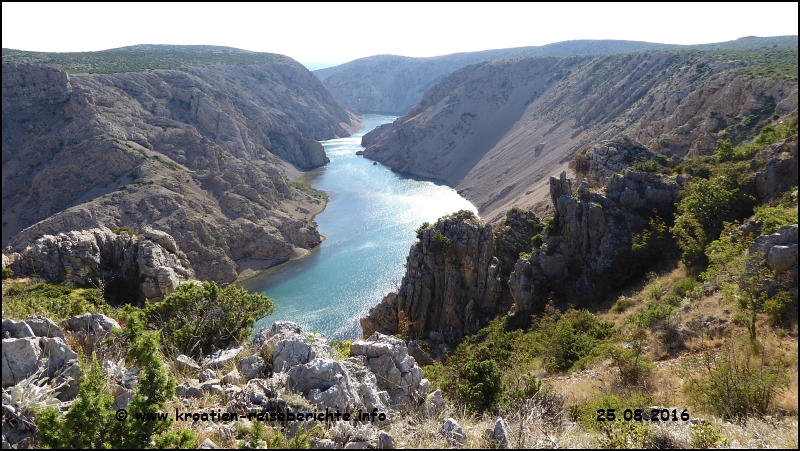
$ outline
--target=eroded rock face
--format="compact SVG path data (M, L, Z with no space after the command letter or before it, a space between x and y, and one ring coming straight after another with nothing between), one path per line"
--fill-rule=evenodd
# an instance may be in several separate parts
M313 168L328 162L319 140L348 135L358 128L358 119L324 88L318 79L293 60L282 57L262 66L212 66L101 75L73 75L45 66L3 63L3 245L24 246L45 235L102 227L128 226L145 235L145 224L166 232L184 252L201 279L229 283L237 277L241 260L258 260L266 267L291 259L298 251L318 245L321 238L314 227L288 213L306 197L289 185L299 169ZM156 284L168 283L174 277L168 271L153 275ZM151 236L150 240L170 248Z
M555 287L567 296L577 296L580 292L586 301L592 298L586 293L593 293L606 287L602 274L624 250L630 249L634 235L645 229L649 224L649 216L654 208L662 216L674 212L674 202L679 200L678 190L683 180L677 177L663 177L636 171L629 168L624 175L616 174L606 178L605 195L591 192L586 179L577 186L562 172L559 178L550 177L550 192L558 220L557 230L545 237L545 244L527 259L520 259L516 264L509 282L518 310L537 309L543 307L546 296Z
M133 299L140 301L148 299L157 301L172 293L179 284L192 278L193 272L185 254L179 251L172 237L165 233L146 227L146 233L138 237L124 233L116 234L106 227L86 230L77 230L56 235L45 235L23 249L4 257L4 263L10 266L16 274L34 274L46 280L64 282L83 286L108 280L119 285L117 289L123 292L132 291ZM166 245L165 247L150 238Z
M458 342L463 337L476 332L487 324L491 318L507 312L513 303L506 281L520 252L531 252L531 237L541 230L540 222L532 213L513 209L502 224L496 228L484 223L471 212L463 211L441 219L433 226L424 231L419 242L412 246L408 259L406 274L397 293L390 293L360 321L365 337L370 337L374 331L384 334L399 334L399 322L410 322L410 332L418 338L432 332L440 333L447 342Z
M389 336L376 332L366 340L357 340L352 343L350 349L352 356L365 356L365 363L377 378L377 386L388 393L394 404L400 404L424 399L428 387L427 380L422 379L422 371L416 363L415 359L408 354L408 350L404 342L397 337Z

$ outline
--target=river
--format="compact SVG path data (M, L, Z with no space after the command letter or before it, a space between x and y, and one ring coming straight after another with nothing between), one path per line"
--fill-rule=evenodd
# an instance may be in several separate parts
M416 241L415 230L425 221L433 223L441 216L463 209L478 212L474 206L448 186L395 173L384 165L374 165L372 161L356 155L363 135L380 125L395 120L394 116L366 115L363 130L349 137L322 142L331 163L308 173L308 179L314 188L325 191L330 197L326 209L315 217L319 232L327 238L306 257L276 266L242 282L241 286L249 291L263 293L276 301L275 313L258 321L254 330L270 326L275 320L290 320L299 324L307 331L316 331L334 339L358 338L362 335L358 319L363 316L400 282L405 271L404 265L411 245Z

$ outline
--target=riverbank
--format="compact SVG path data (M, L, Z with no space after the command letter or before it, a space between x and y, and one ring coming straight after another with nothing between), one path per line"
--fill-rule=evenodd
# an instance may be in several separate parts
M303 172L291 182L294 198L285 202L280 209L289 214L293 219L300 220L311 225L315 228L318 226L314 220L318 214L324 211L327 206L329 198L326 192L312 187L309 176L309 172ZM233 283L237 284L253 277L268 269L287 262L302 259L312 254L325 240L325 236L320 235L320 243L309 249L294 247L292 256L287 260L276 260L242 259L236 262L239 266L239 273L237 278Z

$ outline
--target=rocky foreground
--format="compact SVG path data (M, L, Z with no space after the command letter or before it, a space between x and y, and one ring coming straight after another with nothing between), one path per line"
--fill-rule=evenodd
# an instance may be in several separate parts
M271 328L261 330L251 342L214 353L197 362L182 354L166 365L185 380L177 386L173 404L186 411L192 408L201 413L217 412L251 417L247 424L257 421L257 415L276 413L315 416L321 412L348 412L355 416L359 411L371 414L362 421L317 421L325 426L352 431L343 435L332 432L311 444L317 448L348 447L393 448L396 440L384 432L376 432L364 426L397 422L403 411L421 405L430 412L441 412L445 407L441 392L426 393L430 385L413 357L409 356L405 344L397 338L376 333L366 340L357 340L349 346L349 358L336 359L327 339L319 334L305 333L296 323L276 322ZM4 320L2 325L3 411L3 447L29 447L33 442L35 428L25 415L31 402L47 401L46 396L32 400L23 398L35 387L56 397L48 404L65 408L74 401L79 389L76 379L79 372L78 355L68 344L81 340L96 347L121 326L106 315L88 313L67 319L59 324L43 317L30 317L22 321ZM105 375L111 382L110 390L114 396L113 410L127 408L138 383L137 370L126 368L122 362L105 361L103 365ZM220 434L235 435L238 427L246 421L234 422L210 422L200 426ZM465 436L453 419L443 425L443 434L458 440ZM313 420L296 423L287 429L289 437L307 431L317 424ZM50 382L49 386L40 384L40 380Z

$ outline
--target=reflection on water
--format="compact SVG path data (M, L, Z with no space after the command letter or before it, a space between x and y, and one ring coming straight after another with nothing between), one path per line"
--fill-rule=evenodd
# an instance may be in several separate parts
M370 115L364 119L365 128L354 136L322 142L331 163L309 173L309 181L314 188L326 191L330 199L326 209L315 218L319 232L327 238L305 258L280 265L243 282L242 286L249 291L265 293L277 302L276 313L256 323L256 330L270 325L277 320L289 320L299 323L305 330L323 333L332 338L341 339L360 337L361 331L358 320L400 281L405 271L404 265L410 247L416 240L415 231L423 221L434 222L441 216L464 208L478 213L474 206L447 186L396 174L388 168L356 155L363 135L377 126L395 120L392 116Z

